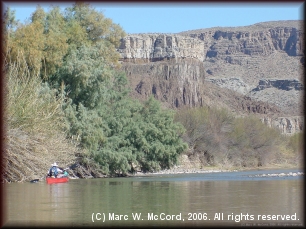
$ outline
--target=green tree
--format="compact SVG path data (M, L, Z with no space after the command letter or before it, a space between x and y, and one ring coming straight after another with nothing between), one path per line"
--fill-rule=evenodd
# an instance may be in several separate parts
M112 172L118 170L119 161L122 162L122 156L124 156L124 167L119 170L123 173L132 171L134 166L144 171L151 171L168 168L177 163L177 158L179 154L186 150L187 146L181 139L181 135L184 130L180 124L174 122L174 118L172 112L161 109L159 102L152 98L148 99L144 104L130 99L123 98L114 103L110 104L107 114L104 118L108 128L103 132L107 133L107 140L95 154L96 160L104 166L109 165L108 170ZM118 155L117 159L114 155ZM114 163L111 159L115 160Z
M58 73L53 79L53 83L59 85L63 82L66 86L67 93L69 92L68 96L72 99L74 104L82 103L85 107L94 108L99 101L101 95L107 91L106 84L106 80L111 81L114 73L109 63L104 59L105 55L112 55L109 51L106 42L99 42L91 46L84 45L77 49L73 49L69 51L61 68L59 68Z
M59 7L56 6L51 8L51 10L47 13L44 22L43 20L44 28L45 43L44 48L44 55L42 61L42 74L43 78L47 79L53 75L57 72L58 68L62 66L64 60L64 56L68 53L67 32L67 26L63 15L61 12Z
M107 46L107 50L104 49L105 52L104 57L105 61L112 65L112 66L119 67L118 58L119 60L119 54L116 50L120 43L120 39L124 37L125 33L121 27L117 24L113 23L111 19L105 17L102 12L98 12L93 7L86 3L75 3L72 7L66 8L65 13L65 19L67 23L68 27L68 41L70 45L77 48L84 45L88 44L92 45L98 42L103 43Z
M126 76L122 73L115 72L113 76L112 80L106 80L100 83L104 88L99 95L96 106L90 109L85 108L80 102L78 105L68 105L65 109L66 115L70 128L69 133L73 135L74 139L78 139L82 146L89 150L89 155L85 155L93 158L101 167L105 173L116 174L124 174L132 171L137 167L144 171L150 171L168 168L176 163L178 155L185 150L187 146L182 141L180 135L183 131L182 125L174 123L173 112L162 110L158 101L151 98L143 104L138 101L131 99L128 95L127 83Z
M6 58L12 60L9 62L16 62L20 59L24 58L27 62L20 62L27 67L33 76L39 76L41 68L41 61L44 55L43 51L45 43L44 31L44 27L42 23L44 19L45 14L42 8L38 7L36 11L32 14L32 22L27 24L19 24L16 29L10 37L8 37L7 47L8 53Z
M103 40L107 40L112 43L116 47L118 47L120 43L120 39L125 36L125 33L119 25L113 23L111 19L105 17L102 12L96 11L90 4L86 3L77 3L72 6L66 9L66 21L77 21L81 27L85 30L87 35L87 39L94 43Z

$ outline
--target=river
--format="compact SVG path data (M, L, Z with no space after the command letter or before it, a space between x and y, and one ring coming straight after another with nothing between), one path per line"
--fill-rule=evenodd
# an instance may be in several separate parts
M136 177L117 178L81 179L70 179L68 183L47 185L43 180L37 183L17 183L3 184L6 192L4 196L6 201L5 214L7 221L5 226L98 226L226 226L304 226L304 214L303 210L304 196L303 176L277 177L249 177L252 175L262 173L275 173L288 172L288 170L253 171L187 174L164 175L160 174L156 175ZM289 170L295 172L302 170Z

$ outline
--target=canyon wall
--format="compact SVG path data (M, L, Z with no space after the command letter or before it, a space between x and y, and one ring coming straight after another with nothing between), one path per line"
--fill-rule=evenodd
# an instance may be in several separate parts
M152 95L159 100L166 103L165 106L172 108L176 108L186 106L194 107L203 105L204 79L205 70L201 61L194 59L182 59L174 60L165 61L151 62L147 64L138 64L124 63L123 68L128 75L131 86L134 90L134 94L137 98L137 94L143 98L147 98Z
M285 133L300 132L303 128L303 119L298 119L299 124L294 124L292 117L303 116L304 110L301 104L304 91L304 81L303 77L304 63L304 33L302 21L279 21L260 23L250 26L221 28L221 27L188 31L175 34L130 34L123 39L118 50L121 56L122 66L128 77L135 97L144 99L151 95L162 102L166 107L173 108L204 106L215 106L226 107L235 113L241 114L252 113L264 114L267 121L263 121L274 126L284 125L276 123L287 123L286 127L279 128ZM281 121L281 117L291 121Z

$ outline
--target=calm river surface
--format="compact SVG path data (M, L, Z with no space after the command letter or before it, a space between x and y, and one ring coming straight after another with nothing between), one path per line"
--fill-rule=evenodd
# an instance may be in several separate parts
M89 179L71 179L68 183L47 185L44 181L36 183L20 183L4 184L6 205L6 212L7 222L4 226L14 225L47 226L166 226L204 226L208 225L233 226L255 226L304 226L304 214L303 210L304 196L303 176L289 177L276 177L264 178L248 176L263 173L297 172L303 170L262 170L257 171L163 175L153 175L148 177L111 178Z

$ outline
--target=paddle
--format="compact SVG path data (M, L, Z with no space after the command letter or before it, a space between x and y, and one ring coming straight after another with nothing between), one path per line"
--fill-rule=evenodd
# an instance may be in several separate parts
M35 180L31 180L30 183L36 183L40 180L38 179L33 179Z

